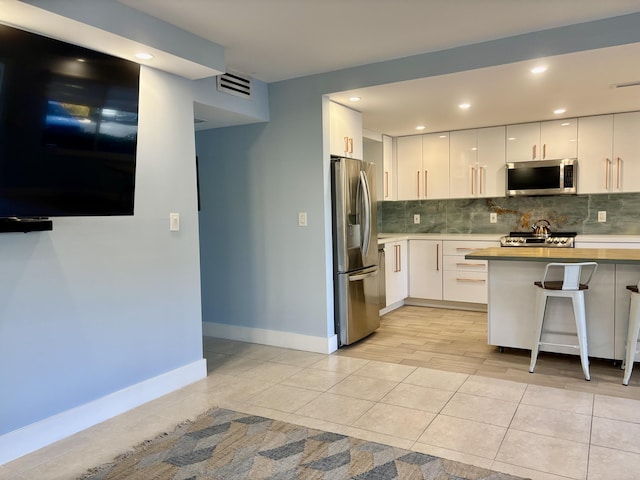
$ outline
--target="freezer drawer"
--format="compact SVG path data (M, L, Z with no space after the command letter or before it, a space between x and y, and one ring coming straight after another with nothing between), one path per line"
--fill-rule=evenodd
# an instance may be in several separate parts
M367 336L379 327L380 323L379 308L379 289L378 278L379 274L378 266L350 273L337 275L336 290L336 330L339 334L340 345L348 345Z

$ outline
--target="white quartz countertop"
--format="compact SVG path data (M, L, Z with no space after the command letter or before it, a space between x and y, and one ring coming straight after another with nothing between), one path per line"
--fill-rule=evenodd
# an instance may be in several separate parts
M446 240L479 241L499 241L504 234L457 234L449 233L445 234L429 233L380 233L378 236L378 244L383 244L395 241L416 239L433 240Z
M395 241L416 239L435 240L456 240L479 241L499 241L502 236L508 235L508 232L497 234L461 234L447 233L443 234L433 233L378 233L378 244L383 244ZM608 242L615 243L640 243L640 235L618 235L614 234L610 235L581 235L576 236L576 242L585 242L604 243Z

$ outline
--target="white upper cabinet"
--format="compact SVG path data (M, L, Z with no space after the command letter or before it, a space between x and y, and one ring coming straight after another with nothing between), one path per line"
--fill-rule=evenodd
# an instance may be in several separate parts
M363 160L363 150L362 115L361 113L334 102L330 102L330 151L331 155L353 158Z
M448 132L442 132L442 133L426 134L422 136L423 148L422 162L423 174L423 194L422 198L431 199L444 199L449 198L449 157L450 149Z
M612 160L613 173L611 182L615 192L640 192L640 112L625 113L615 114L613 120L613 151Z
M449 132L401 137L397 138L397 200L432 199L445 199L449 197Z
M450 143L449 194L450 198L491 197L505 196L505 126L456 131L450 133Z
M421 198L422 153L422 136L416 134L416 136L397 137L397 200L416 200Z
M577 158L577 119L565 119L550 121L511 125L506 126L506 156L507 162L572 158Z
M579 194L598 193L608 193L612 191L613 139L613 115L598 115L600 116L584 117L579 119L578 158L578 178L577 189Z
M579 122L578 177L578 192L582 194L597 193L640 192L640 112L623 113L580 118Z
M394 142L392 137L386 135L382 135L383 155L383 183L382 200L396 200L396 178L395 171L396 173L394 150Z

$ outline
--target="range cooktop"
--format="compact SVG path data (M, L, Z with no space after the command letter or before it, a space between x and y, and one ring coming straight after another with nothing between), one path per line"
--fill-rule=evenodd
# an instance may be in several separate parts
M574 248L574 242L577 232L558 232L541 235L535 234L531 232L510 232L509 235L501 237L500 241L501 247L542 247L565 248Z

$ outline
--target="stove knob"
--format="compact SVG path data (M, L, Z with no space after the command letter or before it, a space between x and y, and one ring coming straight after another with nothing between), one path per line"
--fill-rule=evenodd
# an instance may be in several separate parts
M567 239L566 238L562 238L561 240L560 238L560 242L561 244L565 244L567 243Z
M557 238L553 240L555 244L557 244L561 241Z

